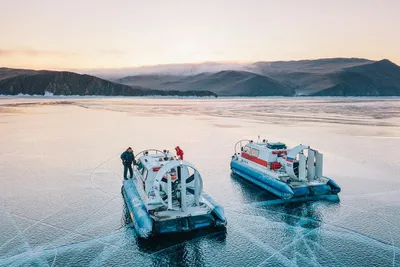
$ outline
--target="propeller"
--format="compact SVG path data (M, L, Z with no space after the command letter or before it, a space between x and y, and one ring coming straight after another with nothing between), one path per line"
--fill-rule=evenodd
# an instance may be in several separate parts
M194 195L195 193L195 192L194 188L190 187L185 188L187 189L187 193L188 191L189 193Z
M195 179L194 174L194 172L191 176L186 179L186 182L187 184L191 182Z
M175 181L180 181L182 173L181 172L181 166L178 166L177 169L177 178L179 178ZM186 179L186 184L188 184L194 181L195 177L194 173ZM194 187L186 187L186 191L190 194L194 195L195 193ZM169 180L165 177L164 176L161 180L162 182L167 183L168 181ZM166 200L168 197L168 195L166 195L161 198L164 200Z
M193 181L195 177L194 176L194 172L191 176L186 179L186 184L188 184ZM193 187L190 187L186 186L186 191L189 192L189 193L194 195L194 191L195 192ZM181 177L181 167L179 166L177 167L178 171L178 178L180 181Z
M192 175L187 178L186 181L187 184L192 182L193 180L194 182L195 177L193 173ZM180 167L178 167L178 179L180 180L181 173L180 171ZM161 180L161 181L166 183L168 182L167 178L163 177Z
M202 190L202 179L195 167L190 163L183 161L171 161L162 167L154 179L154 183L153 187L155 196L169 209L175 209L179 206L182 210L186 210L188 205L199 205L199 200ZM192 204L186 204L188 200ZM184 197L187 201L183 201Z

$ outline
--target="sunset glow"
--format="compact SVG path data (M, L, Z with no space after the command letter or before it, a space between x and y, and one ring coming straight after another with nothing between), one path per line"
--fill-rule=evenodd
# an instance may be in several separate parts
M384 57L400 65L400 36L399 32L400 18L400 0L356 0L352 1L288 0L280 1L258 0L240 1L230 0L208 1L165 0L151 1L123 0L110 1L78 0L63 1L59 0L1 0L0 15L0 67L10 67L44 69L93 68L114 68L160 64L213 61L269 61L306 59L336 57L358 57L378 60Z

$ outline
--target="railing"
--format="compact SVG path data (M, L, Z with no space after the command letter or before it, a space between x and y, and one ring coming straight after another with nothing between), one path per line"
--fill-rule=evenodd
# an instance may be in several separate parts
M154 149L148 149L144 150L140 152L135 156L135 161L140 155L144 154L143 155L150 153L148 152L156 152L153 154L165 154L165 152L160 150Z
M251 142L251 140L244 139L239 141L235 144L234 150L235 148L235 155L239 154L238 153L238 147L240 147L240 152L241 152L243 147L247 144ZM245 144L242 144L243 143Z

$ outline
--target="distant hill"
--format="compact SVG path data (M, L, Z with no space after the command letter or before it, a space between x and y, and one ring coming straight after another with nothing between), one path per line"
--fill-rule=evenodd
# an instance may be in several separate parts
M249 69L260 74L269 75L273 75L279 73L295 73L299 72L306 73L329 73L347 68L366 64L375 62L367 59L353 58L326 58L324 59L307 60L287 61L263 62L256 62L248 66Z
M193 96L216 96L216 94L208 91L193 91L181 92L176 90L172 91L166 91L156 90L135 86L129 86L113 82L88 75L83 75L71 72L18 70L1 68L0 73L4 78L0 80L0 94L7 95L27 94L32 95L43 95L47 92L57 95L93 95L116 96L137 96L160 95Z
M357 58L330 58L324 59L291 61L259 62L248 64L222 64L201 63L197 68L191 64L181 64L139 68L137 73L133 70L133 75L116 80L120 83L131 85L155 88L161 90L208 90L223 96L291 96L295 95L328 96L400 96L398 88L400 76L399 72L400 67L388 60L376 61ZM189 66L191 71L183 71L185 66ZM206 72L196 73L200 70ZM207 72L206 67L211 67Z
M130 75L111 80L102 79L91 75L83 75L71 72L23 70L0 68L0 94L42 94L46 91L56 94L75 95L179 95L213 96L217 95L226 96L297 96L305 95L312 96L400 96L400 67L386 59L379 61L356 58L327 58L329 59L244 63L220 63L180 64L161 65L150 67L115 69L108 74L107 70L98 70L106 77L118 77L118 73L132 73Z
M114 80L116 82L127 85L132 85L137 86L148 87L156 89L160 89L164 87L166 83L173 82L180 82L178 81L187 77L187 76L172 75L162 74L141 74L139 75L129 76L122 78Z
M117 80L118 82L133 85L150 86L162 90L180 90L184 91L191 90L204 90L211 91L221 96L294 96L294 89L268 77L254 73L242 71L232 71L221 71L214 73L202 73L197 75L189 76L159 75L140 75L127 77Z
M20 75L27 74L33 74L38 73L38 71L26 69L18 69L6 68L2 67L4 68L0 68L0 80L1 80L13 77Z
M330 87L315 93L312 95L323 96L400 96L400 67L386 59L379 61L359 66L347 68L341 71L329 75L330 79L333 81L334 85Z
M373 63L374 61L356 58L329 58L327 59L306 60L292 61L266 62L256 62L250 67L256 72L265 75L281 82L295 89L297 95L310 95L321 90L334 86L336 83L329 74L335 73L349 67L359 66L366 64Z

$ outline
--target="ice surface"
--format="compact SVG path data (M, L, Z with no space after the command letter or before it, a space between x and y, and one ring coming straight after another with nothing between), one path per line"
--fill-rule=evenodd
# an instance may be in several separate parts
M400 266L400 99L338 98L276 98L176 99L104 98L68 98L69 104L65 104L65 98L7 98L0 99L0 266L155 266L180 265L195 266ZM197 166L204 178L204 190L225 207L228 224L226 231L207 230L183 235L163 236L146 241L137 239L125 210L120 192L122 171L119 154L130 145L136 152L149 148L173 149L176 144L184 149L186 158ZM245 138L257 139L258 134L272 141L284 141L290 146L302 143L311 145L324 154L324 174L334 179L343 188L339 197L299 203L283 202L238 177L230 175L229 163L235 141ZM25 104L47 102L46 106Z

